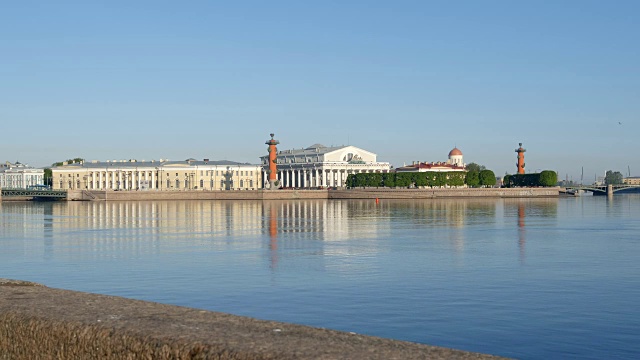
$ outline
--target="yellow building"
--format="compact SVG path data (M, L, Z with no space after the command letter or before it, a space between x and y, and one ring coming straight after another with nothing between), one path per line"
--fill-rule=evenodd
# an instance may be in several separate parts
M216 161L188 159L184 161L170 161L161 159L160 161L143 161L129 160L98 162L64 163L60 166L52 167L52 189L75 189L123 191L150 190L249 190L262 188L263 180L262 166L228 161Z
M623 179L623 184L634 185L640 185L640 177L628 177Z

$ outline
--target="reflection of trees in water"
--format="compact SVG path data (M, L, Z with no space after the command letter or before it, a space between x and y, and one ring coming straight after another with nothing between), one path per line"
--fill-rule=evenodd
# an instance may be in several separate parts
M558 202L558 198L520 198L518 199L504 199L505 216L518 216L518 211L522 211L524 207L524 217L557 217Z
M407 219L414 224L419 225L438 227L462 227L471 223L476 224L493 222L496 214L496 199L422 199L418 200L382 200L377 206L372 199L365 202L350 202L349 215L354 218L363 217L370 213L370 209L374 208L378 210L373 216L378 222L381 218L400 218Z

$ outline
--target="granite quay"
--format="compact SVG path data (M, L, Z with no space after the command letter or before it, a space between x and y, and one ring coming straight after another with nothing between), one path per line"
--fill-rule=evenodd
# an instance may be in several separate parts
M279 190L275 191L263 190L217 191L133 191L68 190L67 200L90 201L132 201L155 200L277 200L300 199L420 199L447 198L477 198L481 197L498 198L537 197L559 197L559 187L551 188L475 188L423 189L379 189L375 188L330 190Z
M498 359L499 357L407 342L292 324L260 320L228 314L109 296L50 288L31 282L0 279L0 359L24 359L47 358L70 359L125 359L138 358L161 359L407 359Z

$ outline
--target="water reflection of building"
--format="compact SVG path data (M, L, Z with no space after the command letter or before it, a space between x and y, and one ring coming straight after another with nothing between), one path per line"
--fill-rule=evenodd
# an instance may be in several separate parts
M377 242L367 243L367 246L362 246L362 240L378 237L385 226L389 227L389 222L381 221L371 215L376 211L374 200L362 201L295 200L290 201L265 201L263 227L269 235L269 251L270 267L275 268L278 263L290 266L331 268L340 272L354 271L354 269L371 266L355 259L361 256L370 256L378 251Z
M2 251L7 253L26 254L41 254L45 251L42 245L30 240L46 236L44 234L50 224L46 219L47 207L51 207L46 203L35 203L31 206L25 206L25 202L16 202L6 201L0 203L0 238L3 239L2 244Z
M142 201L140 202L69 202L64 206L54 207L54 215L58 220L54 222L54 233L62 235L56 245L57 251L76 245L92 248L90 257L137 257L149 253L159 253L184 252L185 248L197 242L223 246L228 245L227 239L231 236L238 237L246 236L255 237L261 234L259 202L232 202L176 201ZM82 236L69 236L69 232L80 232ZM244 243L235 243L234 247L240 246Z
M243 261L268 262L270 267L289 266L333 268L336 272L366 271L376 264L367 260L381 252L395 251L407 245L407 238L414 245L416 237L430 246L441 244L452 247L456 252L463 252L468 242L478 240L468 235L502 221L503 216L496 217L497 206L505 210L505 217L514 216L524 229L524 217L555 216L557 199L504 200L490 199L383 200L378 203L372 200L213 201L70 202L62 203L48 203L48 208L29 204L1 203L0 233L3 238L21 239L11 245L20 247L21 252L79 259L137 259L149 255L226 251L246 252L253 256L243 257ZM524 231L519 243L525 245ZM263 255L256 254L262 248Z

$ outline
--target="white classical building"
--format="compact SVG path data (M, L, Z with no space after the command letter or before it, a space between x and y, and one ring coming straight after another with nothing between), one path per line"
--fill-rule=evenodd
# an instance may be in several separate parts
M449 172L466 171L466 165L463 160L463 153L455 146L449 153L447 162L414 162L410 165L406 165L402 167L397 168L395 172Z
M388 172L392 169L388 162L377 162L377 155L373 153L354 146L345 146L329 147L319 144L315 144L306 148L298 149L282 150L277 153L277 177L280 187L288 188L344 187L348 175L367 172ZM260 157L265 172L269 169L268 155Z
M26 164L22 164L19 162L13 163L7 162L0 164L0 188L4 188L25 189L31 186L44 184L44 170L40 169L34 168Z
M102 162L97 161L73 163L64 163L60 166L52 167L52 185L54 189L120 190L249 190L261 188L263 181L263 173L261 165L254 165L229 161L216 161L188 159L183 161L162 160L158 161L117 160Z

